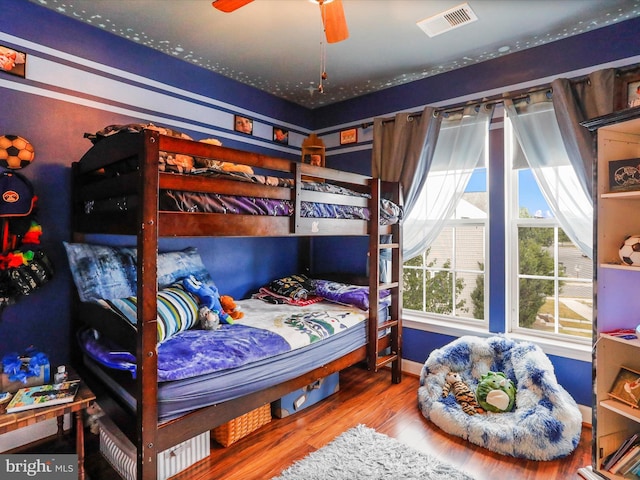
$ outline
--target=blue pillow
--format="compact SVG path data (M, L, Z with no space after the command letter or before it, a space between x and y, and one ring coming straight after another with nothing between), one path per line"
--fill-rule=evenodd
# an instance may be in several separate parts
M136 266L137 252L135 248L63 242L67 255L73 279L77 289L80 300L85 302L103 299L108 300L136 296L137 275ZM190 275L194 275L201 282L211 284L213 282L196 248L190 247L180 251L159 253L157 268L159 289L180 281Z

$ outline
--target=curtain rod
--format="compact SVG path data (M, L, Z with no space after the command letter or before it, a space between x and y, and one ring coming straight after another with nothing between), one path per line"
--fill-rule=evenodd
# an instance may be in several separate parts
M546 90L551 91L551 86L548 84L546 85L534 87L526 91L519 91L512 94L500 94L478 100L471 101L461 104L455 104L450 106L437 108L435 110L435 115L442 114L450 114L462 111L466 108L475 104L496 105L504 102L504 100L510 99L513 101L517 101L524 100L532 94L544 91ZM422 112L409 113L409 118L422 117ZM387 123L395 121L395 118L384 119L382 123Z
M514 101L525 99L531 94L546 90L551 90L551 84L544 84L524 90L520 90L510 93L497 94L492 96L459 104L455 104L444 107L436 108L436 114L445 113L453 113L461 110L474 104L488 104L495 105L503 102L507 99ZM616 68L616 74L617 76L640 70L639 66L636 64L631 66ZM589 82L589 75L572 78L571 82L575 84ZM410 118L418 117L422 116L422 112L409 113ZM394 117L382 121L382 123L387 123L395 121ZM372 125L372 122L368 124L362 124L368 126Z
M511 99L513 101L523 100L532 94L546 90L551 90L550 84L545 86L538 86L526 91L526 92L519 91L514 94L501 94L483 98L482 100L469 101L462 104L456 104L445 107L436 108L434 115L445 114L450 114L462 111L466 108L475 104L497 105L507 99ZM418 118L422 116L422 111L408 113L410 118ZM394 122L396 118L383 119L382 123ZM372 122L363 124L363 128L370 126Z

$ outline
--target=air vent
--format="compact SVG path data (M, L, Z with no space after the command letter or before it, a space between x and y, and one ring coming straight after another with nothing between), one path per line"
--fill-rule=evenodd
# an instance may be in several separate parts
M416 23L429 37L433 37L462 26L476 21L477 17L468 4L465 3L436 15L426 18Z

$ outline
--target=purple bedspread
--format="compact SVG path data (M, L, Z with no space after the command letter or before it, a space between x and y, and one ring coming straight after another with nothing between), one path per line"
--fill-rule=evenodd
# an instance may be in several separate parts
M190 330L182 332L158 346L158 382L181 379L240 366L292 350L290 346L283 337L269 331L240 324L224 325L216 331ZM85 330L79 334L79 342L83 351L96 361L111 368L129 371L135 377L136 365L135 356L118 348L105 338L96 338L93 330Z
M216 331L204 330L189 330L175 336L158 346L158 359L163 358L158 367L158 381L167 381L196 376L204 372L207 373L241 366L265 358L289 351L291 347L283 337L271 332L236 323L232 325L224 325Z
M189 378L216 372L230 370L311 345L363 323L367 317L366 313L351 307L322 302L306 306L274 305L255 299L238 300L246 316L231 325L224 324L217 330L190 329L178 333L157 346L158 360L158 381L163 382ZM93 330L87 330L80 335L80 344L84 352L98 362L111 368L135 372L135 357L109 341Z

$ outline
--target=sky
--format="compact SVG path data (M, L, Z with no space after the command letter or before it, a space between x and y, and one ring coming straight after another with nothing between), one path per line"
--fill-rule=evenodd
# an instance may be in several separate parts
M552 217L549 207L540 190L531 171L531 170L519 170L519 203L520 207L526 207L531 215L539 216L535 212L542 212L544 217Z
M519 170L519 205L526 208L532 216L541 211L544 217L552 217L549 207L540 190L532 174L531 170L527 169ZM476 169L469 182L465 191L468 192L484 192L487 188L487 171L485 167L480 169Z

